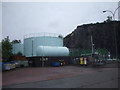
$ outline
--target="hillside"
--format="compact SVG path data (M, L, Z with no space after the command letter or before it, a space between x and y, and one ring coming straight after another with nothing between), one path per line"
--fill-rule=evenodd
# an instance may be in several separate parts
M115 21L113 22L114 21L110 22L97 23L93 24L87 24L79 26L77 26L77 28L71 33L64 38L64 46L65 46L71 49L77 49L82 50L91 49L92 45L91 47L91 34L93 38L94 47L95 49L104 48L105 48L109 51L110 51L112 57L115 57L116 54L115 45L116 47L115 42L115 35L117 38L117 42L118 52L120 52L120 39L119 41L120 37L120 21ZM120 53L119 56L120 58Z

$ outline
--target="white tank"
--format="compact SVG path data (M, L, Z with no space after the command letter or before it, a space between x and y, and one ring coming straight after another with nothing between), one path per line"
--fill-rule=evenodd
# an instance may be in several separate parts
M35 34L37 33L33 34L29 34L24 36L24 53L26 57L37 56L36 53L37 47L40 46L49 46L62 47L63 45L63 39L62 35L49 33L41 33Z
M12 52L13 54L17 54L19 52L23 54L24 56L23 48L23 44L21 43L15 43L13 44L12 45Z
M36 53L38 57L39 56L69 56L69 49L66 47L62 47L48 46L38 46L37 49Z

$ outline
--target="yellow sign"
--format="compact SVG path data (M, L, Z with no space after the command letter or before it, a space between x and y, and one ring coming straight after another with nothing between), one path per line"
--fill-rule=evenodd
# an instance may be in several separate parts
M83 58L80 58L80 64L84 64L84 62Z

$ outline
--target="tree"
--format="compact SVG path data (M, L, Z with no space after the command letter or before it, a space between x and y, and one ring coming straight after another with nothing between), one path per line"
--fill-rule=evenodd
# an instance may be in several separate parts
M111 22L112 20L112 16L107 16L107 18L106 22Z
M12 55L12 45L10 41L8 35L7 38L3 39L2 42L2 55L3 63L5 61L9 61L9 59Z
M19 52L15 55L19 56L23 56L24 55L20 52Z
M21 43L21 40L13 40L12 43Z

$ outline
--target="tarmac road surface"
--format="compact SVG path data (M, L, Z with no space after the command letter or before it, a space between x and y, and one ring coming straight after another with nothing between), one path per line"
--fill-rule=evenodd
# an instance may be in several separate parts
M47 80L42 80L30 82L19 83L8 85L4 85L3 88L116 88L120 87L118 85L118 79L120 79L120 77L118 75L118 68L103 68L99 69L95 68L96 69L92 69L92 71L90 72L88 71L90 73L84 73L84 70L82 73L84 74L79 74L77 73L76 75L72 75L67 77L56 78ZM87 72L87 69L91 70L90 68L87 68L85 69ZM66 66L67 68L70 67L71 69L71 66ZM77 68L79 68L78 66Z

